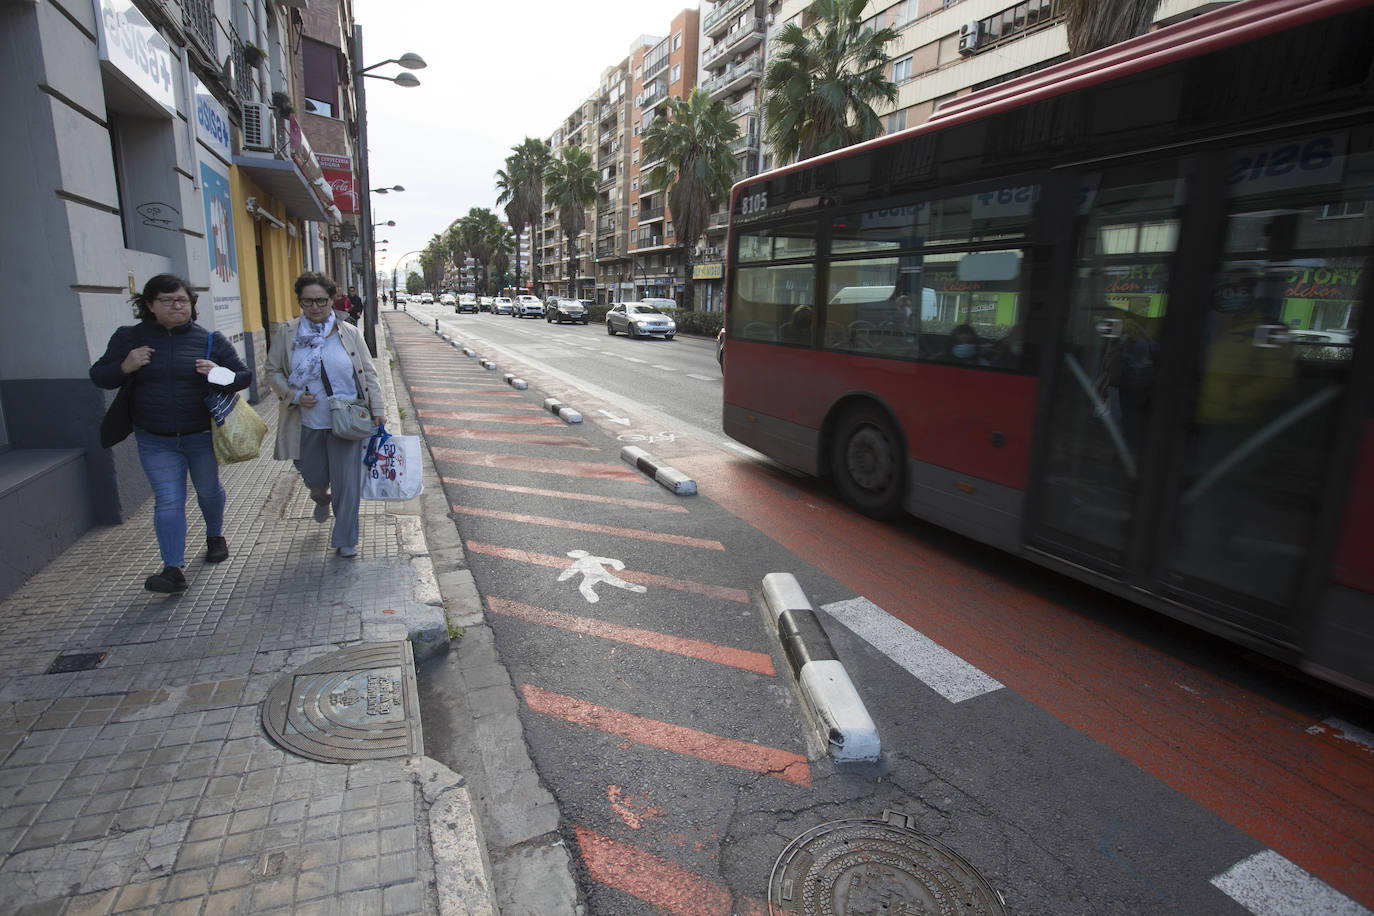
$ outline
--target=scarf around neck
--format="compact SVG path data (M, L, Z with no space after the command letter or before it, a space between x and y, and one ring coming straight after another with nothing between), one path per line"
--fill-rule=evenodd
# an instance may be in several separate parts
M289 383L295 390L305 390L311 381L320 380L323 357L323 348L329 336L336 329L336 319L332 309L325 321L317 324L302 316L298 329L292 359L293 367L289 376Z

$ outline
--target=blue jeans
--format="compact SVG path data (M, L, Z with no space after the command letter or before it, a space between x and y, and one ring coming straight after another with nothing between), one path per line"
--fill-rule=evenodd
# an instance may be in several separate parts
M162 436L136 428L135 433L141 462L155 497L154 524L163 566L183 566L185 562L187 477L188 471L197 494L198 503L206 524L207 537L222 536L226 494L218 477L218 464L214 453L211 433L207 431L179 436Z

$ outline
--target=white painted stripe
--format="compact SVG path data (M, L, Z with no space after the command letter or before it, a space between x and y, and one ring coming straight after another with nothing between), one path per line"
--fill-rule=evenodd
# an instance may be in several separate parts
M804 696L819 724L821 735L827 742L830 755L838 762L875 761L881 754L881 741L873 721L842 663L835 660L807 662L799 672L799 683Z
M689 373L686 377L698 380L707 381L719 381L720 379L716 377L707 376Z
M673 367L658 364L654 364L649 367L659 370L669 372L678 371Z
M911 627L891 616L865 597L827 604L822 609L949 701L956 703L1001 689L1004 685Z
M1326 916L1353 916L1371 913L1367 909L1341 894L1294 863L1271 849L1250 856L1211 880L1212 884L1256 916L1309 916L1320 913Z
M621 357L626 361L632 363L643 364L647 362L647 361L639 358L626 356L628 357Z
M1334 732L1333 736L1337 739L1359 745L1361 750L1368 752L1374 752L1374 733L1337 718L1327 718L1320 724L1311 726L1305 730L1311 734L1320 734L1329 730Z

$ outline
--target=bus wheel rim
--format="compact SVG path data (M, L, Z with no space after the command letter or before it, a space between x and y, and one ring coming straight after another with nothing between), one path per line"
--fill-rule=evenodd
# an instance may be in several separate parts
M895 462L891 444L883 433L874 426L865 426L856 431L849 441L846 451L846 465L849 475L856 485L867 491L876 493L884 491L891 481Z

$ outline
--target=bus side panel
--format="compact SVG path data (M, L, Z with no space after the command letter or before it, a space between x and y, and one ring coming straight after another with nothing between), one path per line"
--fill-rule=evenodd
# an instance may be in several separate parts
M725 431L746 445L750 444L784 464L814 474L820 461L819 433L838 398L856 392L869 392L893 411L905 432L909 458L1016 490L1026 489L1037 389L1036 380L1029 376L761 344L731 338L726 359L724 402L737 409Z
M907 460L908 483L904 507L912 514L959 533L1011 552L1017 552L1021 545L1021 525L1025 492L916 460Z
M1024 492L1027 486L1038 385L1034 377L930 364L915 365L910 387L889 401L906 432L910 457L924 462ZM854 381L864 383L862 376Z
M1365 421L1356 466L1352 478L1346 508L1345 522L1333 564L1332 579L1338 583L1369 593L1374 593L1374 419Z

